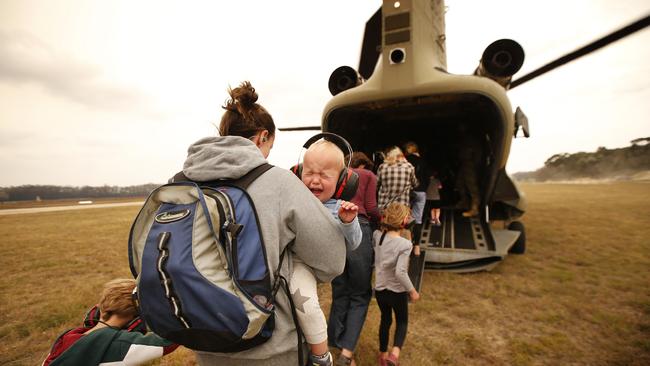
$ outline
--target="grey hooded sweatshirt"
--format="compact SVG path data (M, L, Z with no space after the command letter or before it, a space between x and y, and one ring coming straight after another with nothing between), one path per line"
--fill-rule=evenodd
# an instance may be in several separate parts
M287 245L294 244L284 261L282 273L287 279L291 278L292 255L296 255L313 270L314 275L321 282L329 282L344 270L346 251L343 235L332 215L295 175L286 169L273 167L259 177L249 186L248 191L256 208L266 249L269 268L272 272L278 267L280 254ZM189 147L183 171L186 177L195 181L209 181L219 179L235 179L266 162L259 149L249 139L233 136L203 138ZM271 338L265 343L246 351L235 353L217 353L195 352L200 365L243 365L247 366L266 365L294 365L298 364L297 337L288 299L284 291L280 290L276 297L275 329Z

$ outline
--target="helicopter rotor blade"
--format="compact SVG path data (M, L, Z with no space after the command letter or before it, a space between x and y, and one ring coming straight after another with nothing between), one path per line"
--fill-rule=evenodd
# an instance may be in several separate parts
M277 128L281 131L303 131L316 130L320 131L321 130L321 126L304 126L300 127L293 127L281 128Z
M646 16L614 32L578 49L547 64L513 81L510 85L510 90L518 86L565 64L599 49L640 30L650 25L650 15L646 15Z
M358 70L359 74L365 79L368 79L373 73L381 52L380 48L381 46L382 20L381 6L366 23L363 40Z

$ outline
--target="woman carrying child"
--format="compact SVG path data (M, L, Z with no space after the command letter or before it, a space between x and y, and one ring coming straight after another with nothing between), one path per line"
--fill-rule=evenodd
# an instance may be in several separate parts
M293 257L299 258L318 282L329 282L344 270L346 251L345 241L338 223L332 218L332 214L292 172L283 168L273 167L258 177L246 190L255 205L264 242L268 267L278 269L281 253L291 244L290 250L286 252L287 259L282 262L280 274L287 278L293 278ZM267 110L257 102L258 94L249 82L243 82L239 87L228 90L230 97L226 102L219 127L219 136L204 137L189 147L188 155L183 167L183 174L189 179L196 182L208 182L220 179L239 179L265 162L274 144L276 128L273 119ZM276 294L275 328L271 338L266 342L248 350L231 353L213 353L196 351L196 358L199 365L240 366L281 366L297 364L299 356L296 327L293 318L289 299L282 290ZM272 282L276 274L270 273Z
M409 278L408 273L409 256L412 249L412 242L400 236L400 230L404 228L410 218L410 210L406 205L394 202L384 209L380 225L381 230L376 230L373 234L373 239L375 251L375 295L381 314L381 319L379 331L379 340L380 346L379 365L397 366L400 352L406 338L408 323L408 305L409 299L414 302L420 297ZM392 321L392 311L395 311L396 325L393 347L389 355L388 350L389 331Z

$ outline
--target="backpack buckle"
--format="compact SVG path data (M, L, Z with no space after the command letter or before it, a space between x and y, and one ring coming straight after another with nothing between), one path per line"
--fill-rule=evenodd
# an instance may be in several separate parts
M243 229L244 226L240 224L229 222L231 221L225 221L223 227L223 229L229 232L233 237L237 237Z

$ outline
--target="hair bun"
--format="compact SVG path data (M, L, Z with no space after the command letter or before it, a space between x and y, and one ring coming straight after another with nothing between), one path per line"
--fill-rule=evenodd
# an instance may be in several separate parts
M230 91L231 98L245 107L249 108L258 100L258 96L254 88L249 81L245 81L240 84L240 86Z
M219 127L219 132L221 136L240 136L245 138L249 138L266 129L271 137L275 132L275 125L271 116L266 109L257 103L258 95L249 81L244 81L236 88L228 88L228 93L230 97L223 107L226 111L223 115Z
M258 96L254 88L249 81L243 81L239 87L233 89L229 87L228 92L231 98L226 103L224 109L241 114L246 119L250 118L251 111L254 107L257 100Z

